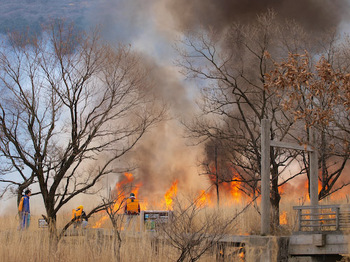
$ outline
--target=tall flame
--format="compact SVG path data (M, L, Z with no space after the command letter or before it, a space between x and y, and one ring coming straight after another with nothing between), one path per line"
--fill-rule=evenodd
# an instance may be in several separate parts
M164 196L166 207L169 211L172 207L173 199L175 198L177 194L177 190L178 180L175 180L172 184L168 191L166 192Z
M227 183L223 183L223 187L225 190L227 194L229 194L231 201L237 202L241 201L242 197L242 193L239 188L239 183L234 181Z
M117 200L114 201L113 209L113 213L118 211L123 212L121 204L121 200L126 198L125 197L125 190L127 186L131 185L134 180L134 178L133 174L129 173L126 172L121 179L116 185L114 191L117 195ZM93 227L93 228L97 228L101 227L103 223L107 220L108 216L106 215L105 215L98 220ZM139 183L132 187L132 192L137 196L139 190L143 183Z
M175 179L164 195L164 199L161 201L157 200L156 195L152 193L146 195L142 189L142 183L136 183L133 174L129 173L124 173L121 177L118 183L116 183L113 193L118 197L113 204L113 212L123 212L123 201L128 197L128 193L133 192L138 199L140 194L142 198L140 202L141 210L145 210L149 207L162 210L163 209L169 210L173 209L174 204L174 200L177 195L179 181ZM215 200L220 199L220 205L231 205L235 202L240 202L245 195L242 192L241 184L235 180L230 182L223 182L219 184L219 194L220 198L218 198L215 188L211 185L210 190L201 190L197 192L197 197L193 200L195 205L200 207L217 205ZM306 200L309 198L308 193L308 181L302 180L297 184L299 189L298 192L299 196ZM295 191L295 184L286 183L279 188L279 194L290 194ZM101 227L108 218L108 216L102 211L104 215L97 221L93 228ZM280 214L280 224L284 225L288 224L287 214L286 210ZM214 176L210 176L211 184L215 186ZM238 179L238 175L233 172L232 180ZM319 190L322 188L319 180ZM299 195L302 190L303 194Z
M287 217L287 213L288 212L284 211L280 214L280 224L283 225L287 225L288 221Z

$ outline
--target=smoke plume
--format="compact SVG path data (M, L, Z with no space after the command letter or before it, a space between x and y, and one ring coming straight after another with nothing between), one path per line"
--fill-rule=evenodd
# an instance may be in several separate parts
M183 117L190 115L194 111L193 100L194 93L190 86L184 84L183 78L172 64L174 60L173 40L185 30L190 29L194 30L200 26L205 28L224 29L234 22L247 23L255 19L257 15L272 8L280 19L294 19L310 31L320 31L336 27L343 21L348 19L349 7L348 1L340 0L215 0L131 0L108 0L44 1L34 0L29 2L24 0L16 1L2 1L4 6L3 12L6 16L3 22L3 31L11 30L14 24L18 24L19 17L24 17L21 26L44 23L49 17L54 18L64 15L68 20L73 20L83 28L93 27L97 25L101 27L104 38L112 43L120 43L129 44L145 55L143 59L145 64L153 68L150 74L155 78L154 91L170 106L169 115L173 120L158 126L145 136L130 157L138 162L139 167L135 174L149 193L162 187L165 191L174 179L179 179L179 186L186 184L191 186L193 179L204 180L203 178L198 179L198 172L196 168L197 158L203 151L186 146L186 142L183 138L183 127L175 120L179 116ZM17 5L21 6L21 13L14 13ZM29 15L36 13L35 18Z
M301 1L285 0L251 0L247 1L235 0L189 0L158 0L146 1L138 0L132 1L120 0L98 2L91 10L95 13L89 17L92 24L101 24L103 28L106 39L116 42L120 41L129 43L146 54L144 63L153 68L151 73L155 80L155 89L158 95L169 105L171 118L189 115L194 109L191 100L191 89L185 85L177 71L172 65L174 59L173 40L185 30L194 30L198 27L206 28L223 29L235 22L248 23L255 19L257 15L266 12L269 8L275 11L279 19L294 19L310 32L318 32L336 27L345 19L349 9L349 4L341 0L326 0L322 1L310 0ZM195 149L186 146L186 142L182 137L183 128L174 120L163 124L152 130L150 134L146 135L133 153L129 157L137 162L139 167L134 173L143 184L143 190L153 192L161 188L166 190L174 179L178 179L183 184L191 184L194 176L198 177L198 172L195 168L198 155Z
M306 30L321 31L330 28L337 27L342 20L347 18L349 10L349 2L341 0L325 0L321 1L313 0L250 0L246 1L236 0L221 0L217 1L207 0L191 0L193 1L182 0L174 1L168 0L166 6L172 17L180 29L193 29L197 26L212 27L219 29L224 27L234 22L246 23L256 18L257 14L263 13L268 9L273 9L281 19L294 19L304 26Z

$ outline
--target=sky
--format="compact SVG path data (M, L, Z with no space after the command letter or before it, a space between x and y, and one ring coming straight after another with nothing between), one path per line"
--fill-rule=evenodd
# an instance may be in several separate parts
M142 54L144 62L153 66L153 73L157 83L156 90L168 103L172 120L157 127L143 138L132 157L140 162L139 168L134 174L144 181L144 186L150 192L161 191L169 187L172 181L176 178L180 179L179 186L191 188L195 185L205 190L206 184L203 178L198 176L198 162L203 153L201 147L190 147L188 141L184 137L184 129L177 119L189 117L196 110L195 101L197 90L194 83L185 79L180 70L175 64L176 54L174 47L176 41L183 37L183 32L187 30L196 30L200 27L222 30L234 22L246 23L253 19L260 13L272 8L277 11L281 19L295 19L304 25L307 30L317 33L332 27L337 27L343 31L349 31L349 2L342 0L249 0L245 1L237 0L99 0L44 1L40 0L27 1L21 0L5 1L1 0L3 12L2 19L8 27L2 30L24 26L11 21L11 16L14 20L21 16L24 23L34 27L40 22L50 18L62 17L75 21L84 28L99 26L104 39L113 44L130 44L133 49L138 51ZM13 210L14 204L14 199L8 199L0 202L0 208ZM118 175L109 179L112 185L117 181ZM41 213L40 204L34 209Z

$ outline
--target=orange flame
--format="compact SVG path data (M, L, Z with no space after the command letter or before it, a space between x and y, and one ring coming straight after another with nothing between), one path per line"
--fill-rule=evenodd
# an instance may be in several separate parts
M125 172L122 178L117 184L116 182L115 191L118 196L118 199L114 201L113 209L113 213L119 211L123 212L121 205L121 200L126 198L125 197L125 187L131 184L134 180L134 176L130 173ZM108 217L109 216L105 215L98 220L92 228L97 228L101 227ZM142 185L142 183L139 183L134 186L132 191L135 195L135 197L138 193L139 189Z
M211 198L209 197L211 197L210 193L206 192L205 190L201 190L199 195L197 199L197 206L202 206L211 205L212 203Z
M310 200L310 197L308 193L309 187L309 183L308 179L305 179L304 185L306 197L307 200ZM322 183L319 179L318 181L318 194L319 194L322 188Z
M127 185L133 182L134 180L133 174L125 172L127 173L124 173L124 177L122 178L120 182L117 183L115 187L118 191L122 190L125 186L126 185Z
M127 173L124 173L124 176L120 182L116 183L115 189L117 192L119 194L123 196L124 196L124 193L126 186L130 185L134 182L134 178L133 174L129 173L125 172ZM142 185L142 183L140 182L132 187L132 191L131 192L135 194L135 197L138 194L139 190Z
M223 183L223 187L229 195L232 201L237 202L241 201L242 197L242 193L239 189L239 183L234 181L227 183Z
M280 214L280 225L287 225L288 221L287 217L287 213L288 212L284 211Z
M172 207L172 205L174 197L176 197L177 193L177 190L178 180L175 180L172 184L168 191L166 192L164 196L165 200L166 207L169 211Z
M100 228L105 221L108 217L109 216L104 216L98 220L92 228Z

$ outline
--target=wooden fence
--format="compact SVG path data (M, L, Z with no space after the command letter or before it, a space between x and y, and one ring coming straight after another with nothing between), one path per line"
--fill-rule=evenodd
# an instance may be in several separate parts
M350 205L319 205L315 206L294 206L293 209L297 211L298 221L297 232L308 232L313 233L317 232L344 231L350 230Z

